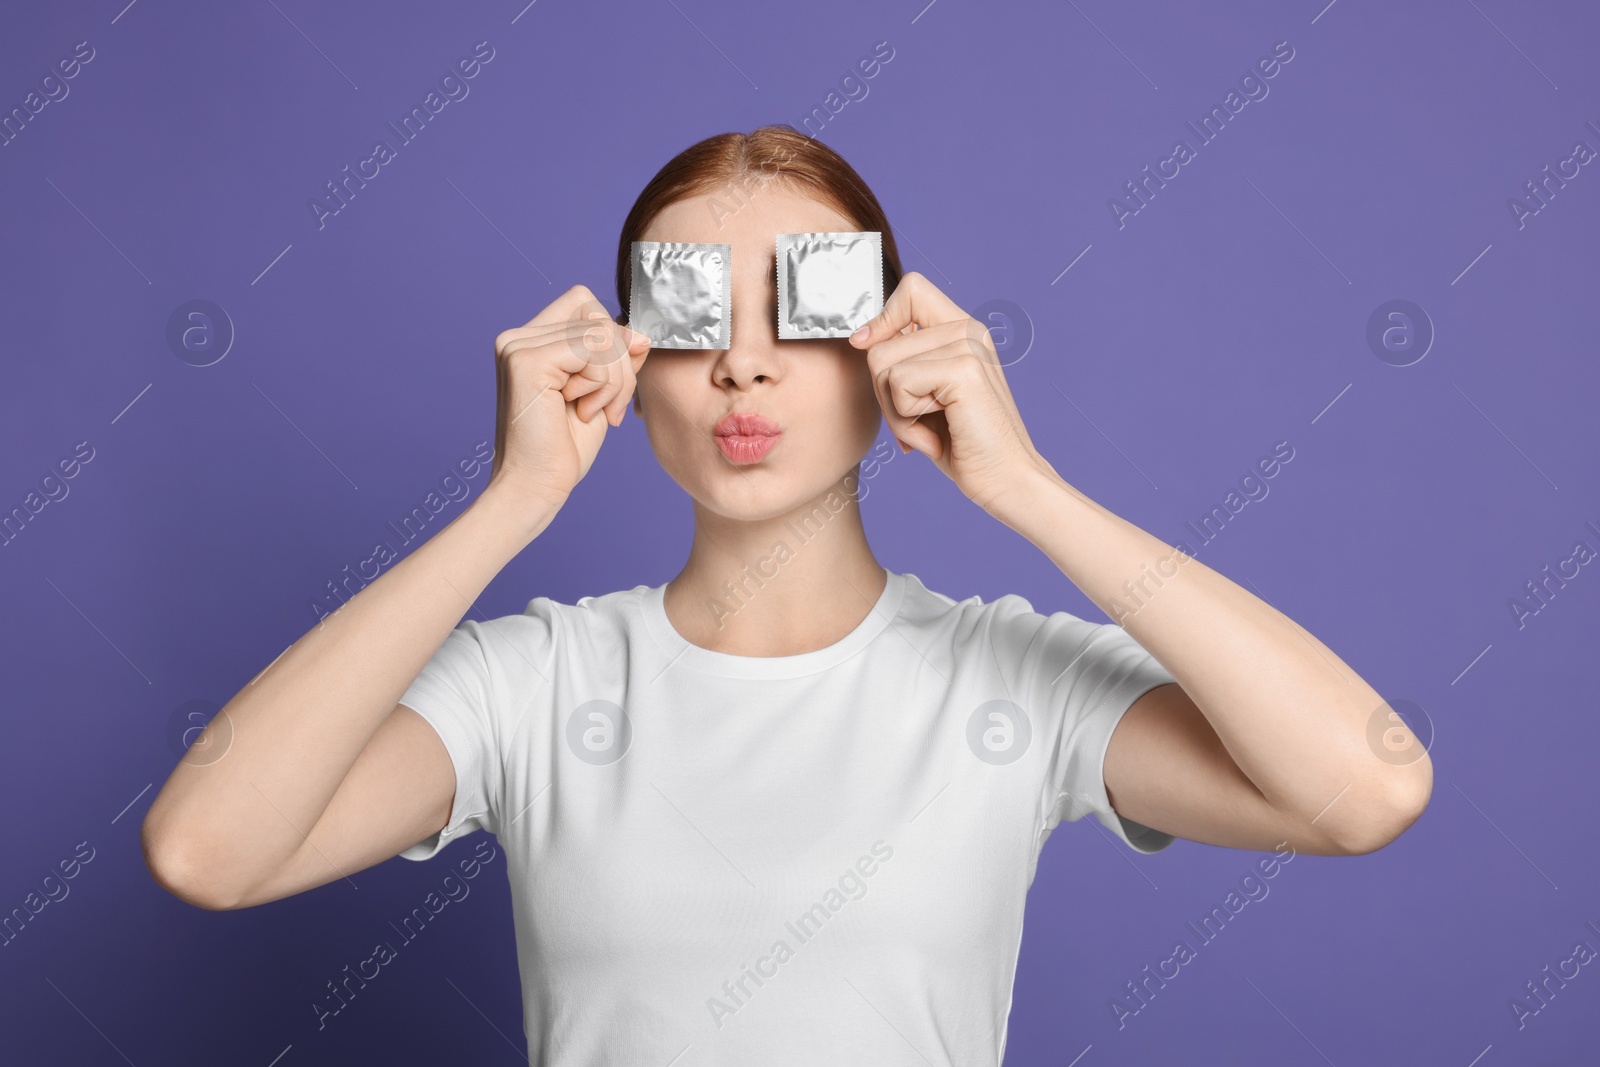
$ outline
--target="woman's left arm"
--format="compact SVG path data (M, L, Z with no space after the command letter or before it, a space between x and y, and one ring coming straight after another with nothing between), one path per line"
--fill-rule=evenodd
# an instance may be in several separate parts
M1128 710L1112 735L1103 772L1113 807L1128 818L1192 840L1267 851L1286 840L1302 852L1333 855L1371 852L1391 842L1421 814L1431 792L1432 764L1417 742L1377 692L1313 635L1249 591L1089 499L1044 464L999 495L989 511L1041 549L1069 579L1159 661L1179 682L1144 693Z
M1193 841L1269 851L1286 841L1307 854L1346 855L1375 851L1393 840L1423 812L1431 793L1432 767L1426 752L1381 696L1314 636L1251 592L1094 502L1061 478L1031 444L986 331L922 276L912 271L851 343L866 350L880 404L898 439L925 454L976 503L1041 549L1082 592L1148 650L1179 682L1149 690L1128 709L1113 734L1104 761L1104 780L1115 810L1127 818Z

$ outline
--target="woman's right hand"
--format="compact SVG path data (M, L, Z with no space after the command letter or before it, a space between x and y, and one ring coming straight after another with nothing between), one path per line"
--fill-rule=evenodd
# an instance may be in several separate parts
M509 329L496 336L497 424L494 464L488 486L534 505L558 509L592 465L606 433L606 424L620 425L636 388L636 372L650 351L649 338L616 323L587 287L575 284L523 326Z

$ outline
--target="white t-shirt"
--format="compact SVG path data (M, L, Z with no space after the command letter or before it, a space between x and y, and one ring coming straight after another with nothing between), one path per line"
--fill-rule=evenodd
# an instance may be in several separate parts
M1090 814L1138 853L1157 852L1174 837L1119 817L1108 803L1101 766L1112 729L1137 696L1174 678L1119 626L1038 613L1019 595L959 601L928 590L914 574L889 572L886 587L861 624L834 645L798 655L748 658L693 646L673 629L663 608L664 584L581 598L575 606L537 597L521 615L460 624L401 698L440 733L458 775L448 826L400 855L420 861L480 827L497 836L508 862L530 1064L571 1065L999 1064L1003 1054L1025 903L1041 847L1056 824Z

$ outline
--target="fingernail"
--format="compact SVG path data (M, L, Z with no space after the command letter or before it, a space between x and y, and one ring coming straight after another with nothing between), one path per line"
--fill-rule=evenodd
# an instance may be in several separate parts
M850 336L849 340L853 342L859 342L866 338L870 331L868 325L863 325Z

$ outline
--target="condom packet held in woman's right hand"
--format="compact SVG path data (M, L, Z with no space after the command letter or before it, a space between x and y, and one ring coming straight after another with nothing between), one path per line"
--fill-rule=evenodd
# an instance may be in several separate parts
M650 337L652 347L672 349L730 349L731 245L724 243L648 242L634 241L631 247L631 284L627 327Z
M779 302L778 339L847 337L868 320L881 313L884 303L881 232L819 232L776 235L776 265Z

